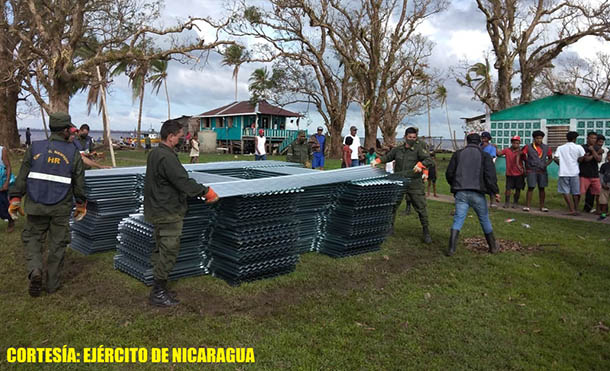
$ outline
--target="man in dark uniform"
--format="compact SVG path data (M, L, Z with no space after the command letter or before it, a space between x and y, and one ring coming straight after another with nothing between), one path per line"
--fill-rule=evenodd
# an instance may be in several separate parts
M304 131L300 131L297 140L293 143L292 143L288 149L287 156L287 162L294 162L303 164L307 168L311 168L312 153L312 149L306 141L306 135Z
M73 141L74 145L80 153L85 166L85 170L88 170L92 168L105 169L111 168L110 166L106 166L98 164L93 158L94 147L93 140L89 135L90 128L88 124L82 124L78 132Z
M84 167L81 156L74 145L68 141L76 131L68 114L58 112L50 115L51 136L48 140L36 141L27 150L18 176L14 185L9 191L10 199L9 213L14 218L28 213L22 236L27 264L29 283L29 294L34 297L40 296L43 286L43 263L42 252L45 235L48 243L46 291L50 294L60 289L60 273L66 247L70 241L69 220L74 198L76 202L76 210L73 217L77 221L82 220L86 213L86 203L84 187ZM21 199L25 194L24 207L21 207Z
M204 197L207 203L212 203L218 200L216 193L209 187L204 186L189 178L187 172L180 162L174 150L184 134L180 124L177 120L168 120L163 124L160 132L161 138L160 144L149 153L147 160L146 178L144 189L144 215L146 220L154 225L154 234L156 245L151 257L153 268L154 285L150 294L149 301L151 305L163 307L173 306L179 303L175 296L167 290L167 279L175 264L179 251L184 217L187 211L187 197Z
M145 134L145 153L148 153L151 149L151 140L149 134Z
M405 191L409 196L414 207L419 216L423 231L423 239L425 243L430 244L432 240L430 235L424 186L422 179L422 174L426 168L433 166L429 153L422 144L417 142L417 130L411 127L405 130L405 143L395 147L386 155L371 164L374 166L380 163L385 163L395 161L394 172L395 176L403 178L405 185ZM394 221L399 205L397 204L394 210Z

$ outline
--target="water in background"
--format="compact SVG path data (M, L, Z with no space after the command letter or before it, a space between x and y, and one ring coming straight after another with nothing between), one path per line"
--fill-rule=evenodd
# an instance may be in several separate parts
M37 129L33 130L31 128L31 140L33 141L46 139L45 135L44 130ZM129 137L134 133L130 131L112 131L110 136L114 139L118 141L122 137ZM93 139L96 144L102 142L103 134L103 130L91 130L89 134ZM19 129L21 143L25 143L25 129ZM144 134L144 132L141 133Z

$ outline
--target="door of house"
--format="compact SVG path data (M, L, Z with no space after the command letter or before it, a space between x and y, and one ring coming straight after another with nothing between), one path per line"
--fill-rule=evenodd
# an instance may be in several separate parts
M570 129L570 125L562 125L560 126L547 126L547 143L553 151L559 146L566 143L567 139L566 140L566 135Z

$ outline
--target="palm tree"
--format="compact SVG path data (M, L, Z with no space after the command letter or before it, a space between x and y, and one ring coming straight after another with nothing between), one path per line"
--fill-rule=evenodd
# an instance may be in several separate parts
M254 70L249 79L249 91L252 93L251 100L252 103L256 103L262 99L266 99L268 95L268 90L272 87L273 83L270 75L266 67L265 67Z
M480 97L489 97L493 95L492 78L490 72L490 67L489 60L485 57L485 63L480 62L473 65L468 69L466 79L477 83L474 87L476 96L477 95ZM474 77L470 76L474 73Z
M247 61L248 57L248 53L246 52L244 47L236 44L234 44L225 49L223 56L222 65L233 66L233 71L232 76L235 82L235 101L237 101L238 95L237 83L238 81L238 75L241 64Z
M457 149L456 140L452 133L453 133L451 127L450 123L450 119L448 111L447 98L447 88L442 85L438 85L436 91L436 97L440 102L441 106L445 106L449 131L450 138L452 138L452 144L455 151Z
M162 84L163 84L166 96L167 103L168 109L168 121L171 117L170 106L170 100L168 92L167 83L167 77L168 59L160 59L151 61L151 69L152 75L148 77L148 81L153 84L152 88L156 95L158 93Z

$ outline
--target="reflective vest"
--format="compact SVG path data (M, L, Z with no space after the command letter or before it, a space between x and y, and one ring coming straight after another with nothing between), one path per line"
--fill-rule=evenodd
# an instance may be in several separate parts
M26 182L28 197L34 202L46 205L53 205L58 203L64 199L70 190L72 185L72 178L73 160L77 149L73 143L52 140L33 141L31 148L31 168Z
M91 145L92 141L90 136L85 137L85 142L84 146L80 141L80 138L75 138L73 142L77 149L82 153L89 153L91 150Z

